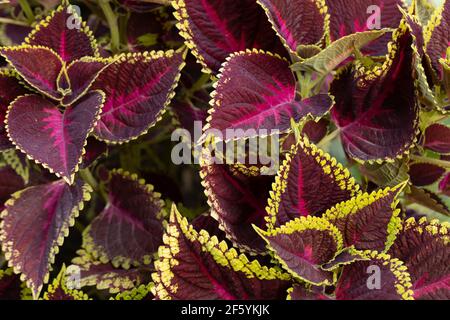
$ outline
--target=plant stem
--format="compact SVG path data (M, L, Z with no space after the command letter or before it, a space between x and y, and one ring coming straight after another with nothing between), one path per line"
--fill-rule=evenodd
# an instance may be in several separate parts
M340 130L337 129L322 139L317 146L322 149L328 145L331 142L339 135L340 131Z
M34 14L27 0L18 0L19 4L21 7L30 25L35 19Z
M422 156L412 155L411 158L411 160L413 160L417 162L422 162L431 164L442 167L448 169L450 169L450 162L438 159L435 159Z
M21 21L8 18L0 17L0 23L15 25L22 26L27 26L28 28L29 24L28 23Z
M88 168L80 170L80 175L84 181L90 185L94 191L98 191L99 187L98 183Z
M111 37L111 49L114 53L115 52L119 51L120 41L120 36L117 18L110 5L110 0L100 0L99 5L103 11L104 14L110 29Z

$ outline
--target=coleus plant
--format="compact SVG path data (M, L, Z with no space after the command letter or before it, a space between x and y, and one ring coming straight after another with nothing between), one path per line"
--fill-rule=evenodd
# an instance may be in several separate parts
M21 3L0 8L4 22L22 26L24 30L2 29L0 53L5 60L0 73L0 246L0 299L88 300L93 299L227 299L357 300L366 299L450 299L449 257L450 133L448 115L450 93L449 0L437 8L423 0L415 0L409 5L399 0L359 0L350 2L334 0L190 0L70 2ZM267 138L267 132L279 133L279 168L270 176L263 163L216 163L210 146L220 142L237 143L258 137ZM202 130L193 141L200 150L200 167L186 164L180 167L172 163L170 133L179 126L196 136L195 121L202 121ZM241 133L233 138L219 138L232 128ZM82 18L71 5L80 5Z

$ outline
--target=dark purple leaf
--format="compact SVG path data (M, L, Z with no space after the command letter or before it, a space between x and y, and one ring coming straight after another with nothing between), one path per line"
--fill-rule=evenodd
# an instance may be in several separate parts
M255 50L249 51L233 54L228 60L222 71L213 98L211 116L205 129L211 128L220 130L225 138L226 129L241 129L246 131L250 129L259 130L264 129L269 131L274 130L284 132L291 128L291 119L297 122L309 115L316 117L321 117L332 107L332 99L326 94L320 94L311 98L301 99L296 92L296 82L288 61L276 55ZM244 132L244 137L252 136L248 133Z
M404 26L394 33L394 38L388 58L382 66L369 71L359 68L357 72L348 67L340 72L331 86L331 94L335 96L337 102L332 110L332 117L340 130L344 149L350 157L363 161L373 161L381 159L392 159L401 156L409 150L415 141L418 119L418 102L416 96L415 81L413 75L413 60L412 37L407 28Z
M411 276L412 288L415 299L436 300L450 300L450 266L448 262L450 261L449 230L449 223L440 223L436 220L429 222L424 217L417 222L413 217L402 223L402 228L389 252L390 255L404 262Z
M20 279L20 275L15 274L12 268L9 268L5 270L0 270L0 300L28 300L31 293L29 290Z
M28 45L46 47L51 49L59 55L63 61L70 62L85 56L99 56L97 45L92 33L84 22L77 26L76 23L82 20L77 15L76 11L72 10L70 6L62 5L41 20L30 34L25 41ZM43 59L43 63L47 62Z
M72 183L79 164L82 160L83 150L89 135L92 131L98 119L104 100L104 94L100 91L92 91L86 95L74 105L67 107L63 113L51 102L37 95L26 95L19 98L10 106L7 116L7 129L10 140L23 152L58 176L63 177L67 182Z
M297 144L292 147L277 176L276 182L273 186L267 209L269 215L267 220L269 228L281 226L287 222L301 216L318 215L322 214L335 205L344 201L349 200L356 195L360 194L359 187L348 171L333 158L309 142L308 138L304 137Z
M392 244L398 231L401 220L399 216L401 210L397 208L398 201L398 196L402 191L405 186L405 182L395 187L376 191L371 194L365 193L357 196L346 202L341 203L326 212L323 217L336 226L342 233L345 247L353 246L359 250L376 250L382 252L386 251Z
M160 194L153 191L153 185L146 185L144 181L138 178L136 174L131 174L122 170L112 171L108 186L108 202L105 208L92 222L84 234L83 247L96 258L105 261L110 261L116 267L121 265L127 268L131 265L150 264L162 242L164 217L164 203L160 198Z
M303 217L292 221L279 228L265 232L257 228L257 230L267 243L268 249L273 252L276 259L280 262L284 269L288 270L293 276L301 280L316 286L331 285L334 283L333 273L321 269L320 266L333 260L337 252L342 249L343 243L342 236L339 230L323 218L311 217Z
M62 96L57 87L57 79L61 71L64 62L61 59L53 50L43 47L39 47L26 45L14 47L4 47L0 49L0 53L4 56L12 67L23 77L25 81L33 87L49 97L57 100L63 97Z
M173 207L169 225L164 238L164 246L159 247L159 259L155 264L156 271L152 276L155 283L156 298L164 300L249 300L284 299L290 283L288 275L277 269L265 267L256 261L251 261L244 255L239 253L234 249L229 249L224 241L219 243L216 237L210 237L206 231L197 232Z
M296 53L298 45L310 45L319 44L320 41L323 40L326 33L326 11L325 2L321 0L259 0L258 3L262 5L273 26L284 43L291 52Z
M95 129L95 133L98 138L107 142L116 143L122 143L132 140L145 133L159 120L173 96L180 75L180 71L184 65L182 53L176 53L172 51L164 52L160 51L140 54L123 55L117 59L104 70L96 80L92 88L104 91L107 97L100 120Z
M11 167L7 166L0 168L0 213L4 208L4 203L10 198L12 194L24 188L25 184L23 178L16 173Z
M337 300L413 300L413 292L411 287L410 276L402 262L397 259L393 259L388 255L379 253L372 251L365 254L367 261L357 261L344 267L341 275L336 287L335 295ZM380 280L378 284L376 279Z
M74 220L83 206L83 202L90 199L91 188L80 180L76 180L73 186L67 185L62 179L48 184L31 187L16 193L6 204L6 208L2 215L0 238L5 257L17 273L21 273L28 287L32 289L34 298L38 297L44 283L48 281L49 272L60 247L63 243L64 237L68 235L69 229L74 224Z
M211 0L176 0L173 4L176 10L175 16L179 22L178 27L187 44L207 72L217 73L225 59L232 53L249 49L256 49L269 50L277 52L283 52L281 44L267 19L263 9L253 0L237 0L233 1Z
M424 147L431 150L442 154L446 154L450 153L450 127L440 124L433 124L427 128L425 132L425 138Z
M446 173L446 169L432 164L426 163L415 163L410 166L409 174L411 179L412 184L419 187L426 186L430 185L438 181Z

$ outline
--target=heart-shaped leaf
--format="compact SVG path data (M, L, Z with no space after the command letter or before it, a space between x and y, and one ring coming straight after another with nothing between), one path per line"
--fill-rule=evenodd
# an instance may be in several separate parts
M68 288L67 270L64 264L58 275L48 287L46 291L43 296L43 300L91 300L88 295L81 291L73 288Z
M336 287L335 295L337 300L413 300L413 295L411 279L406 267L400 260L393 258L386 254L379 253L375 251L368 251L363 253L367 259L363 261L357 261L344 267L341 275Z
M59 56L52 50L48 48L35 46L23 45L22 46L12 47L4 47L0 49L0 54L4 56L12 67L22 76L24 80L34 88L51 98L57 100L62 98L62 94L58 91L57 84L57 80L63 66L63 62Z
M80 180L76 180L73 186L67 185L63 179L43 185L34 186L18 192L6 203L6 207L1 216L3 220L0 225L0 238L5 257L16 273L21 273L23 279L32 290L34 298L38 297L44 283L48 281L49 272L59 249L79 213L83 208L83 202L90 199L91 188Z
M164 231L164 203L160 198L160 194L153 191L153 186L147 185L135 175L121 170L112 171L108 186L108 203L104 209L91 223L84 233L83 247L98 260L109 261L116 267L121 265L128 269L130 265L150 264L162 242L162 238Z
M61 58L64 62L70 62L85 56L99 56L97 45L94 37L85 22L82 22L76 11L69 5L61 5L38 23L34 29L26 39L26 43L33 46L42 46L54 50ZM42 62L45 63L44 59Z
M402 191L406 184L403 183L395 187L377 191L370 194L366 193L357 196L348 201L340 203L326 212L322 217L335 225L341 231L344 241L344 246L348 247L353 246L359 250L375 250L383 252L389 249L395 239L398 232L401 220L399 217L400 209L397 209L398 200L398 196Z
M124 55L120 56L101 73L94 83L92 88L104 91L106 95L106 100L100 120L95 129L95 134L100 139L112 143L123 143L135 139L149 130L159 119L172 98L182 69L184 65L183 54L172 51L163 51Z
M258 0L258 2L264 9L269 19L277 33L285 45L291 52L295 54L299 45L311 45L318 44L324 37L327 31L327 26L325 1L321 0Z
M218 1L214 0L175 0L172 4L176 10L175 16L179 22L177 25L181 32L180 33L197 59L203 66L205 72L217 73L225 59L232 53L253 48L267 50L283 49L266 17L263 9L253 0ZM274 50L279 53L283 50Z
M268 214L267 221L268 228L278 227L300 216L319 215L324 213L330 208L337 204L350 199L360 193L359 186L350 175L349 171L328 154L325 153L309 142L308 138L302 137L300 141L292 147L277 176L270 195L267 210Z
M447 223L440 223L436 220L429 222L423 217L419 222L412 218L402 223L402 228L389 252L390 255L404 262L411 276L412 288L415 299L436 300L446 300L450 299L450 267L448 263L450 259L449 230L450 225Z
M256 229L266 242L269 250L272 251L275 257L282 265L287 270L295 277L306 282L317 286L328 285L332 285L334 281L332 272L325 271L320 268L321 265L331 261L335 257L336 253L342 249L343 243L342 236L339 230L329 222L321 218L308 216L294 220L279 228L266 232L260 229Z
M64 178L68 183L72 183L79 164L82 159L83 150L87 139L98 119L104 100L104 94L100 91L93 91L87 94L74 105L67 107L62 113L55 104L37 95L27 95L19 97L10 106L6 118L8 135L10 139L20 150L55 174Z
M447 48L450 46L450 0L445 0L440 8L436 10L425 29L425 38L426 52L430 58L433 68L442 80L443 75L443 68L439 62L440 59L446 57Z
M293 74L289 67L289 62L277 55L256 50L236 53L230 56L222 71L213 97L211 115L205 130L210 128L219 130L225 138L227 129L241 129L249 132L244 132L245 138L251 137L251 134L256 135L255 130L278 130L283 133L290 129L292 119L297 122L309 115L316 117L321 117L332 107L332 99L326 94L320 94L311 98L301 99L296 92L296 82Z
M351 66L343 69L336 77L330 88L331 94L336 98L336 103L331 112L334 121L340 129L342 142L345 150L350 157L360 161L371 161L391 159L402 156L415 144L418 127L418 105L413 74L413 66L414 52L412 46L413 39L406 26L402 25L394 34L390 52L386 60L382 66L375 66L370 71L361 66L354 70Z
M173 207L167 232L164 237L164 245L159 248L159 259L155 264L156 271L152 276L155 283L156 296L158 299L189 300L252 300L281 299L285 297L289 284L290 276L279 270L262 266L257 260L251 261L244 255L240 254L234 249L229 249L225 242L218 242L217 237L210 237L206 231L197 232Z
M361 32L375 29L390 28L397 28L400 22L402 15L398 7L404 7L403 0L354 0L351 3L345 0L325 0L330 18L330 34L331 42L356 32ZM368 47L365 51L373 55L384 55L387 51L387 44L389 41L389 34Z
M7 136L4 124L5 119L7 111L9 104L15 100L19 96L26 94L27 90L21 85L18 78L14 73L4 70L0 72L0 151L8 149L12 147L10 142Z

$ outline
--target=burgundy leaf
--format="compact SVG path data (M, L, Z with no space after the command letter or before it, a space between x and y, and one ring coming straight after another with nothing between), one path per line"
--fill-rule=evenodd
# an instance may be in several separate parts
M20 279L20 275L15 274L12 268L9 268L5 270L0 270L0 300L28 300L29 296L31 293L28 288L26 288Z
M64 62L61 59L53 50L47 48L25 45L21 46L13 47L5 47L0 49L0 53L4 56L15 70L23 77L25 81L33 87L49 97L57 100L63 97L62 96L57 87L57 79L61 71Z
M450 45L450 0L445 0L441 7L435 11L426 28L425 39L426 51L431 60L434 69L442 80L443 75L443 68L439 61L442 57L445 59L447 49Z
M330 18L330 32L331 42L356 32L368 31L376 27L380 29L385 28L397 28L403 16L397 6L404 7L403 1L399 0L352 0L351 3L345 0L325 0ZM372 55L381 55L387 53L387 45L389 41L389 35L386 35L367 48L366 52ZM371 24L377 21L373 19L375 12L368 9L377 8L372 6L377 6L379 12L380 26L373 25Z
M441 181L439 184L439 188L440 192L441 192L446 195L450 197L450 173L448 173Z
M2 249L6 258L17 273L21 273L26 281L28 287L32 289L34 298L38 297L44 283L48 282L48 275L59 249L62 244L79 212L83 207L83 202L90 199L91 188L80 180L76 180L73 186L67 185L62 179L48 184L31 187L17 193L6 204L6 208L2 215L3 221L1 222L0 239L2 243Z
M12 146L7 136L6 131L4 126L4 122L9 104L13 101L19 96L27 93L27 90L20 84L18 79L13 73L6 71L1 71L0 74L0 151L6 150Z
M61 5L49 15L40 21L24 42L30 45L47 47L51 49L59 55L63 61L70 62L85 56L98 56L98 49L95 39L86 24L82 21L78 28L77 23L82 20L77 15L76 11L72 10L70 6Z
M299 98L296 92L296 81L287 61L279 56L255 50L249 50L231 55L223 69L213 97L211 116L205 129L211 128L220 130L225 137L226 129L259 130L277 130L284 132L291 128L291 119L297 122L309 115L316 117L321 117L332 107L332 100L326 93L304 99ZM244 132L245 137L251 134Z
M448 236L449 224L445 223L441 224L436 220L429 222L423 217L419 222L412 218L402 223L402 228L389 252L390 255L404 262L411 276L412 288L415 299L436 300L446 300L450 299L450 266L448 262L450 261L450 249Z
M32 30L32 28L28 26L17 25L11 24L5 24L4 27L4 36L10 41L8 41L10 45L20 45L24 41L27 36Z
M80 163L80 168L86 168L93 164L99 158L103 155L108 152L108 148L107 144L101 141L99 141L93 137L88 137L85 149L85 153L83 155L83 159L81 165Z
M418 111L418 102L416 97L415 82L413 75L413 60L412 37L408 30L404 26L394 33L394 38L389 55L383 66L369 71L354 71L348 67L342 70L331 86L331 93L336 99L336 104L332 111L332 117L340 129L342 141L347 154L353 158L363 161L372 161L382 159L391 159L403 155L414 144L417 129Z
M316 144L320 142L326 136L328 132L329 120L322 118L317 122L313 120L306 122L304 126L303 127L302 133L308 137L311 142Z
M308 283L319 286L334 284L333 273L321 269L320 265L330 262L335 256L338 251L342 249L343 243L342 236L338 229L326 220L315 217L303 217L292 221L281 227L267 232L257 229L258 233L262 236L267 243L268 249L272 251L275 257L282 265L287 270L295 277Z
M345 247L353 246L359 250L376 250L382 252L387 251L394 241L400 225L400 220L399 216L400 210L396 208L399 201L398 196L402 191L405 186L405 182L393 188L388 188L374 192L371 194L365 193L357 196L346 202L341 203L326 212L323 217L336 226L342 233Z
M197 232L173 207L167 232L164 237L164 246L159 247L159 259L155 264L156 272L152 275L156 288L156 295L157 299L188 300L252 300L281 299L285 298L289 283L289 276L277 269L262 266L256 260L251 262L244 254L239 255L235 249L229 249L224 241L219 243L216 237L210 237L206 231Z
M24 188L25 184L23 178L16 173L11 167L7 166L0 168L0 213L4 208L4 203L10 198L12 194Z
M393 259L389 255L377 253L373 251L365 254L368 260L364 261L357 261L347 266L344 266L342 273L336 287L335 295L337 300L413 300L413 292L411 287L410 276L402 262L397 259ZM379 283L376 282L379 278Z
M414 185L410 185L410 191L407 195L408 200L418 204L434 211L442 214L450 217L450 209L442 199L435 193L427 189L415 187Z
M424 147L431 150L442 154L446 154L450 153L450 129L448 126L440 124L433 124L427 128L425 132L425 138Z
M283 52L281 45L272 29L262 8L253 0L236 0L232 1L212 0L176 0L173 4L176 10L175 16L179 22L177 26L181 30L181 34L185 39L187 44L207 72L217 73L225 59L232 53L249 49L272 50L276 52Z
M10 139L20 150L55 174L64 178L67 182L72 183L79 164L82 160L83 150L88 136L96 124L104 99L104 94L100 91L92 91L86 95L74 105L67 107L63 113L52 103L37 95L26 95L19 98L10 105L7 117L7 130Z
M427 186L432 184L438 181L445 174L446 170L445 168L431 164L427 163L415 163L410 166L409 174L411 179L412 184L419 187L423 186Z
M172 98L180 75L180 71L184 65L183 60L183 54L170 51L166 52L154 52L139 54L122 55L106 68L96 80L92 88L104 91L107 97L100 120L95 129L96 136L102 140L113 143L122 143L136 138L145 133L157 122Z
M164 203L160 198L160 194L153 191L153 186L147 185L134 174L119 170L112 172L108 186L108 202L105 208L92 222L84 234L83 247L95 257L99 256L101 261L111 261L114 266L123 265L126 269L131 265L150 264L159 247L162 243L164 216L163 207Z
M349 200L356 195L360 194L359 187L346 169L333 158L309 142L309 140L304 136L297 144L293 145L290 152L287 156L279 172L272 190L268 204L268 209L267 226L271 228L280 226L291 220L301 216L318 215L322 214L335 205L344 201Z
M326 12L325 1L321 0L259 0L258 3L262 5L273 26L284 43L291 52L296 53L298 45L309 45L318 44L324 38L326 31Z
M69 288L68 284L67 273L68 273L66 267L63 265L58 275L48 287L46 291L43 296L44 300L90 300L88 296L84 292L77 290L73 288Z
M205 192L212 210L211 215L217 220L229 239L242 248L260 253L266 252L264 242L256 233L252 227L253 224L262 229L265 224L265 218L267 214L265 208L271 185L273 181L273 177L261 175L249 176L224 164L208 164L206 160L200 173L203 180L202 184L205 188Z
M69 90L70 94L65 95L61 103L66 106L73 104L86 93L99 75L110 62L109 60L98 58L83 58L73 62L67 66L67 69L63 75L58 78L58 87L62 92Z

